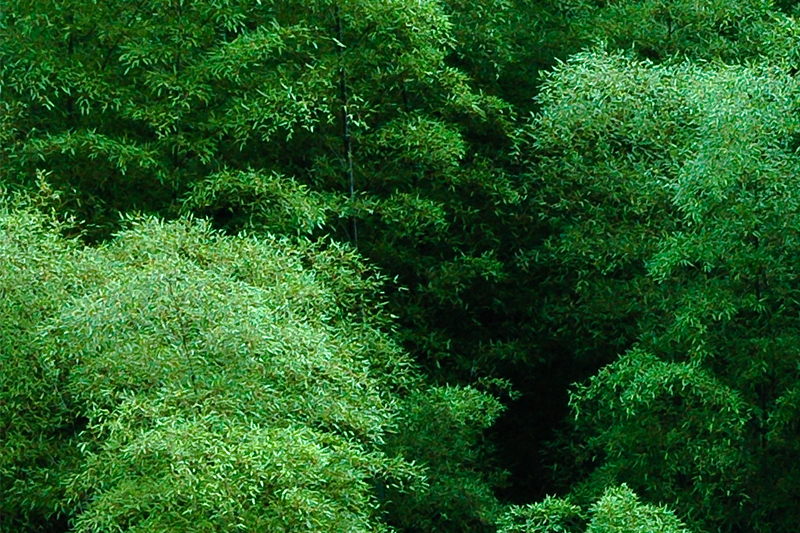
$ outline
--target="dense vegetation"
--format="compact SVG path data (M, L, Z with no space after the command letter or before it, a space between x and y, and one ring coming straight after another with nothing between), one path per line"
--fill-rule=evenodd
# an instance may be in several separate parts
M551 0L196 0L10 0L0 6L0 532L206 531L587 533L614 532L796 532L800 527L800 207L800 23L793 3L764 0Z

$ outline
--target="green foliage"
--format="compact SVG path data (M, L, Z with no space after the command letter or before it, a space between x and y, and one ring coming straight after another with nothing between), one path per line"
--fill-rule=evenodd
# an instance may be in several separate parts
M185 212L226 219L230 225L248 230L258 229L278 233L289 233L293 230L299 234L308 234L323 225L326 220L326 210L330 206L320 195L308 190L294 180L275 173L268 174L251 171L222 171L211 175L202 181L193 183L182 207Z
M95 277L103 273L94 264L82 260L75 241L66 241L56 236L60 226L53 220L33 212L12 212L0 207L0 369L0 507L0 532L24 531L27 526L33 531L39 517L52 515L60 496L58 481L64 470L76 460L73 434L80 422L64 401L60 392L59 372L45 361L38 348L40 341L40 328L67 304L73 291L93 286Z
M511 506L498 523L500 533L576 533L584 529L585 519L583 511L579 506L572 503L567 499L557 498L548 495L542 502L520 506Z
M595 478L576 492L592 499L610 482L627 482L649 500L668 501L697 529L794 531L797 525L790 486L796 483L795 438L785 431L796 426L795 393L798 378L795 347L798 341L795 276L800 158L796 154L798 85L781 68L682 64L662 67L599 51L581 54L549 75L539 99L544 108L522 135L534 144L529 159L537 192L533 199L552 235L541 247L519 257L527 269L547 272L555 287L568 288L562 295L550 294L545 312L584 348L622 349L638 345L573 394L577 430L574 450L587 468L597 459Z
M181 215L212 217L214 226L231 234L311 236L327 235L358 244L359 250L396 280L387 310L405 326L395 337L425 357L428 368L444 368L431 381L443 384L465 375L484 374L490 356L476 357L476 346L515 336L495 323L481 323L479 315L505 312L492 296L492 287L507 277L503 260L511 247L502 245L506 215L518 206L523 194L512 178L493 164L497 153L506 148L514 111L497 97L476 89L468 73L491 79L510 58L504 22L509 3L480 4L481 11L462 9L459 3L404 1L243 2L238 0L186 2L153 0L94 3L25 0L3 10L0 37L0 180L16 190L35 191L37 171L46 175L59 200L48 205L61 217L73 216L84 241L102 244L121 228L122 213L144 213L174 219ZM357 315L367 303L356 280L370 270L340 249L335 260L309 252L303 260L331 285L331 300ZM459 520L469 521L496 503L482 478L495 479L487 470L475 475L483 503L459 504ZM177 290L183 277L163 286L143 276L140 289L153 282L161 290ZM353 163L354 195L347 190L349 163ZM448 450L451 475L459 452ZM339 272L338 260L360 265ZM492 138L492 146L484 150L475 140ZM206 292L198 286L182 288L191 294ZM133 304L116 301L120 314ZM151 294L156 307L167 302ZM113 290L121 296L127 289L121 285ZM371 317L383 328L388 322ZM447 304L443 312L432 303Z
M417 461L426 466L428 489L420 495L408 493L389 487L386 491L386 498L391 501L389 523L405 531L493 531L500 509L492 493L492 488L501 484L503 476L486 468L486 462L491 460L486 446L480 446L484 432L495 420L502 410L501 404L490 395L470 387L435 387L430 389L414 391L405 398L400 410L401 425L405 430L391 435L387 440L387 450Z
M492 493L469 468L480 433L496 416L500 405L489 396L471 389L427 390L408 359L382 330L389 321L372 302L382 280L344 247L278 238L224 237L202 222L131 219L127 230L96 250L57 236L63 227L29 209L5 209L0 217L3 311L0 332L4 370L0 390L2 425L2 531L45 530L58 514L70 520L73 531L212 531L238 528L269 531L386 531L383 516L395 504L384 497L387 490L429 515L454 509L462 521L494 504ZM438 443L448 460L441 461L422 441L417 447L386 443L433 422L451 441ZM445 500L457 496L449 475L482 491L461 507ZM432 472L430 489L424 472ZM422 421L423 414L441 418Z
M587 437L584 455L597 454L604 458L603 465L588 482L575 490L583 499L597 493L608 479L623 478L635 482L643 494L655 493L660 500L679 501L682 510L694 521L710 524L732 521L734 510L747 499L746 488L755 466L748 455L741 453L747 446L747 426L752 414L740 394L726 386L707 371L692 363L666 363L651 354L633 350L602 370L588 385L579 387L572 396L576 424Z
M477 1L473 0L445 0L443 3L448 17L452 22L452 32L454 39L454 48L449 60L463 69L474 79L479 80L481 87L492 87L499 77L505 73L515 59L514 34L520 13L512 1L508 0Z
M173 214L188 191L186 208L205 208L209 189L215 191L216 209L235 211L230 228L241 229L238 210L281 211L284 204L303 204L306 195L297 189L295 180L343 196L345 168L342 129L343 111L354 139L358 187L378 199L392 192L410 192L407 185L385 191L386 184L429 173L428 180L442 174L440 160L449 168L465 157L465 147L453 118L467 116L480 120L504 112L501 102L471 90L467 76L443 62L454 44L449 20L438 2L302 2L256 3L235 1L215 2L114 2L86 7L79 2L52 4L34 0L14 3L2 32L0 84L5 115L2 125L4 180L19 181L36 166L52 171L52 185L65 194L65 207L87 223L102 238L115 228L115 211L136 209ZM243 192L234 184L250 172L288 182L280 199L257 195L244 206L235 204ZM406 165L416 155L433 154L430 162ZM312 226L320 222L319 214L314 214ZM401 164L384 169L391 160ZM274 221L266 225L285 229Z
M334 0L252 2L243 0L19 1L0 9L0 184L26 206L0 211L0 531L155 531L241 529L276 531L493 531L684 531L671 513L638 500L670 504L695 531L795 531L800 417L796 272L800 203L798 27L789 4L764 0L698 1ZM483 435L502 411L491 391L507 390L509 377L526 384L569 376L608 364L572 393L573 421L562 452L573 456L565 477L572 495L502 512L493 493L503 484ZM422 378L400 347L411 350L428 374ZM542 362L559 375L532 377ZM558 63L586 43L603 44Z
M586 533L626 533L630 532L689 533L678 518L666 508L640 503L638 497L624 484L619 487L606 490L604 494L590 510L592 518Z
M495 81L500 72L512 70L521 36L513 21L524 19L523 10L509 2L380 1L248 2L237 0L191 2L148 0L135 4L120 0L98 4L28 0L9 7L0 30L0 105L8 111L0 120L0 180L31 191L36 169L47 171L52 187L61 194L60 213L74 215L89 241L103 241L119 228L119 213L141 212L173 218L179 213L213 217L215 226L234 234L242 230L292 235L325 233L352 244L410 291L392 292L391 312L400 318L403 344L425 357L429 367L446 366L440 382L465 375L477 359L473 354L496 342L513 342L518 334L491 292L502 289L495 280L507 278L506 260L517 248L504 237L526 221L516 217L524 189L505 168L514 110L490 91L476 90L473 78ZM428 289L446 265L455 264L446 277L458 278L461 260L478 262L491 253L498 259L486 275L454 280L474 296L460 301ZM348 191L351 164L354 194Z
M24 412L63 407L40 423L26 415L24 425L12 425L4 457L41 478L58 473L60 456L76 447L81 453L81 464L58 481L67 488L61 511L78 517L75 530L105 530L117 526L159 530L193 530L265 520L258 507L289 505L310 524L321 520L313 513L334 513L345 530L365 521L368 504L367 475L377 475L379 460L368 451L389 419L390 401L377 390L368 369L367 352L374 348L355 327L352 350L341 348L311 311L329 315L336 308L313 277L304 274L298 253L280 249L280 243L221 242L201 227L162 227L149 223L136 229L103 253L84 253L83 263L100 263L93 272L97 286L58 301L58 290L49 290L44 301L52 305L46 327L33 328L21 320L3 329L4 336L33 337L9 356L5 384L3 405ZM36 219L24 224L26 213L4 217L5 255L10 260L71 265L70 250L59 244L51 231L37 237ZM56 441L58 427L71 419L87 418L87 428L64 442ZM39 287L20 276L36 273L28 267L8 285L26 297ZM339 391L333 404L323 408L318 402L343 379L350 389ZM38 434L46 450L22 448L16 440ZM37 453L54 461L37 469L26 466L25 456ZM32 380L54 397L47 402L23 385ZM13 506L13 495L26 489L21 475L3 500ZM22 365L28 358L48 372L41 375ZM29 250L20 250L11 231L23 234ZM319 482L332 490L341 475L341 488L321 495ZM55 289L70 280L50 274ZM339 465L359 463L360 475ZM271 519L288 520L285 508ZM12 309L37 309L18 302ZM297 324L298 311L309 319ZM297 396L287 393L292 386L299 387ZM14 478L4 469L4 482ZM209 273L200 265L215 265ZM350 503L340 510L342 497ZM352 397L354 405L341 402Z
M569 500L550 497L536 504L512 507L501 520L499 533L689 533L680 520L667 508L641 503L637 495L623 483L621 486L606 489L598 500L590 506L587 513ZM584 526L588 514L588 526Z
M573 30L583 39L593 42L603 42L614 48L635 49L642 57L654 60L662 60L676 56L703 59L741 60L771 53L775 37L781 35L780 26L790 19L774 11L772 2L768 0L719 0L699 2L692 0L613 0L600 2L593 0L561 0L559 6L571 20Z

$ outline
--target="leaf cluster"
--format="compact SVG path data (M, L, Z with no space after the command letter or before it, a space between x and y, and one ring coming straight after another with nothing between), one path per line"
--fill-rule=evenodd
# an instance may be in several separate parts
M378 486L401 494L426 492L426 471L436 471L435 458L420 453L425 449L386 445L394 435L414 430L420 419L407 413L408 406L456 412L445 428L459 437L436 446L450 457L452 470L500 408L482 393L465 389L418 399L426 388L409 360L383 330L387 320L371 302L381 282L349 249L276 237L226 237L212 230L207 222L129 219L127 229L103 246L90 249L59 236L61 225L35 211L5 207L0 218L3 308L0 336L4 369L0 390L3 426L1 475L3 531L34 530L63 515L74 531L216 531L220 529L256 529L270 531L386 531L383 515L391 503L375 491ZM481 498L494 501L487 488Z
M679 511L698 529L736 528L745 523L789 531L795 526L787 487L797 475L785 451L795 445L784 431L795 424L792 406L798 376L794 346L797 342L795 280L798 197L797 118L798 86L782 68L766 66L699 66L687 63L660 66L599 50L580 54L548 76L539 99L544 109L521 134L535 149L523 154L535 170L536 195L532 197L551 236L542 246L521 256L526 268L546 272L554 287L568 288L565 294L549 296L548 314L563 325L563 335L578 335L584 349L595 346L625 353L572 395L577 430L574 452L595 473L593 481L576 492L595 499L607 484L623 481L654 500L675 502Z

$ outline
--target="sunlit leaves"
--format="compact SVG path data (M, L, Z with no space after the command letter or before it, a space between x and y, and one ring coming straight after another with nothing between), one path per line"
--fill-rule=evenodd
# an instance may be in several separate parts
M350 252L279 239L223 238L203 224L186 221L166 225L153 220L131 221L131 229L96 251L67 244L31 212L3 213L4 301L13 320L0 322L5 374L1 383L3 420L15 421L10 409L28 414L5 427L0 478L4 491L4 526L46 519L58 512L74 519L75 531L125 529L147 531L213 531L220 527L288 531L379 531L383 528L373 490L376 479L388 487L421 488L421 471L408 460L383 453L386 432L402 428L399 394L421 386L408 360L377 327L385 321L365 305L378 283Z
M620 350L638 342L639 347L602 371L588 389L580 388L573 395L582 442L591 448L585 459L600 458L593 496L614 480L630 482L641 494L676 502L677 508L694 526L734 528L743 523L794 530L792 519L749 514L741 508L770 508L783 517L791 505L789 493L770 489L795 477L794 467L781 470L793 445L766 437L793 425L797 345L796 247L800 159L796 155L798 85L780 67L676 64L660 66L601 51L580 54L548 76L540 96L542 110L523 133L535 148L529 154L536 194L532 196L552 235L541 247L519 256L523 265L549 271L548 283L571 291L552 295L545 304L548 314L564 324L564 335L581 335L580 349Z
M589 508L587 513L568 499L548 497L540 503L524 506L513 506L500 521L500 533L675 533L689 533L689 531L670 509L640 502L638 497L626 484L620 486L608 488Z
M592 518L586 533L620 533L627 532L690 533L680 520L667 508L641 503L637 495L624 484L619 487L607 490L599 500L591 507L590 511Z
M543 501L523 506L512 506L501 518L498 523L500 533L576 533L582 530L581 526L584 521L584 514L579 506L572 503L569 500L548 496Z

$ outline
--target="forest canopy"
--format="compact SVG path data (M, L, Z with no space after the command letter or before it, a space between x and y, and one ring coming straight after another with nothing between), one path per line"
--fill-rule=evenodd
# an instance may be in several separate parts
M213 531L459 533L796 532L800 499L800 345L798 278L800 230L800 31L795 3L769 0L692 1L346 0L106 0L13 0L0 4L0 532Z
M395 503L379 497L374 487L414 494L416 506L424 506L425 494L448 482L448 472L436 472L436 459L423 463L413 455L414 439L393 437L419 424L417 411L434 410L438 427L426 427L426 439L453 430L465 441L492 421L500 408L495 399L468 387L446 390L426 386L410 360L380 328L386 318L371 309L378 280L352 252L336 246L291 243L281 238L224 237L203 222L138 219L105 245L91 249L59 236L59 224L30 210L6 210L0 215L3 301L2 344L2 504L4 532L44 526L36 521L62 515L74 520L74 531L207 531L229 529L284 531L376 531L385 528L380 514ZM455 457L464 476L469 457Z

